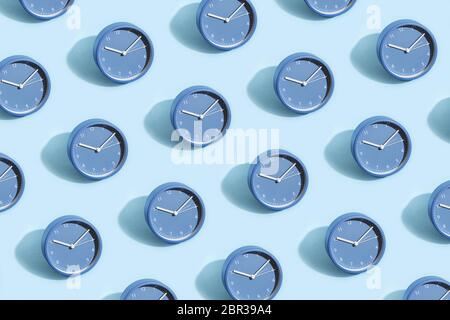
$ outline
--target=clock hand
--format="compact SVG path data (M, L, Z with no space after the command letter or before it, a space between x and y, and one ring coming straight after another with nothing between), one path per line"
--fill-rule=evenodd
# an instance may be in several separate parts
M10 166L0 177L0 180L4 178L13 167L14 166Z
M440 299L441 301L446 300L447 296L450 295L450 290L448 290Z
M82 242L77 245L77 247L90 243L95 241L95 239L90 239L92 240L89 240Z
M118 143L112 144L107 146L102 149L102 151L106 150L113 147L121 144L119 141Z
M97 149L97 153L100 153L103 149L116 135L116 133L114 133L98 148Z
M90 229L87 229L78 239L72 246L72 249L76 248L80 242L90 231Z
M259 177L274 181L274 182L278 182L278 178L277 178L267 175L261 173L257 175L259 176Z
M39 70L37 68L24 82L20 84L20 89L23 89L26 85L34 76Z
M181 110L181 112L187 115L189 115L195 117L199 119L201 118L201 115L185 110Z
M275 269L274 269L261 273L257 276L255 277L257 278L269 273L271 273L275 271Z
M97 152L98 148L94 147L91 146L86 144L80 143L79 142L78 146L81 147Z
M386 146L400 131L401 130L397 130L394 134L391 135L385 143L381 146L381 150L383 150Z
M394 44L388 44L388 47L402 51L405 53L409 52L408 51L408 49L406 48L404 48L400 46L398 46Z
M210 13L208 13L207 16L213 18L226 22L227 20L228 19L223 17Z
M235 10L234 11L228 18L227 17L225 22L228 23L231 21L231 20L238 12L244 5L245 7L245 2L244 2Z
M360 244L368 242L375 239L378 239L378 236L375 236L364 240L358 243Z
M207 110L200 115L200 120L203 120L205 116L209 113L210 109L211 111L219 101L219 99L217 99L214 103L209 106Z
M164 293L159 299L159 300L163 300L168 294L169 293Z
M19 89L20 89L20 84L15 83L7 80L3 80L2 78L1 82L8 85L13 86Z
M170 214L174 216L176 215L176 212L171 210L160 207L156 207L156 209L162 212L164 212Z
M142 36L139 36L128 48L124 51L122 55L125 56L129 53L129 52L142 38Z
M289 175L283 179L285 180L283 181L290 179L301 175L301 173L295 173L297 174Z
M322 66L318 68L305 82L305 86L308 85L311 80L321 71L323 67Z
M72 245L58 240L52 240L53 243L67 247L70 249L72 249Z
M281 183L290 171L295 167L296 167L296 163L295 163L291 165L282 176L278 179L278 183Z
M219 113L223 111L222 107L221 109L219 109L213 112L210 112L204 116L204 118L209 117L217 113Z
M412 49L411 50L410 52L417 50L423 47L429 46L431 44L427 42L428 43L418 46L417 46Z
M318 78L310 81L308 84L309 84L319 81L323 79L327 79L327 77L325 76Z
M382 145L376 144L366 140L362 140L362 143L370 146L375 147L381 150L382 149Z
M128 51L128 54L133 53L133 52L141 50L147 48L147 46L141 46L143 47L136 48L132 50Z
M389 144L385 146L385 148L395 145L399 143L400 143L404 142L403 138L402 140L397 141Z
M450 206L448 205L443 204L439 204L439 207L449 210L450 210Z
M371 227L361 236L359 240L355 242L355 246L358 246L363 239L375 228L373 226Z
M306 84L306 82L304 81L298 80L294 78L290 77L285 77L284 79L291 82L298 84L302 86L305 86Z
M24 85L24 87L26 87L32 85L36 83L43 82L43 79L41 79L31 82L27 83L29 84Z
M119 50L106 46L104 48L105 50L113 52L118 54L123 55L123 51Z
M253 277L253 281L262 271L271 261L270 259L266 261L256 272L253 276L252 279Z
M245 16L249 16L250 14L248 12L238 15L237 14L234 18L230 19L230 22L237 19Z
M181 206L182 207L177 208L179 209L175 211L175 216L177 216L183 209L193 198L193 196L192 196L186 200Z
M197 208L197 206L194 206L187 208L179 212L178 214L180 214L191 210Z
M237 270L233 270L233 273L249 278L252 280L253 280L253 275L248 274Z
M344 238L338 237L337 236L336 240L355 246L355 241L348 240Z
M413 48L420 42L425 35L425 33L424 33L408 48L407 49L407 53L410 53Z

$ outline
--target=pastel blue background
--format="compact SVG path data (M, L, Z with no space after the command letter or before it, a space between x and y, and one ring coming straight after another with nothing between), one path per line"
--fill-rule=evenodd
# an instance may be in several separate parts
M449 179L450 131L446 118L450 119L450 93L448 82L450 43L447 39L450 26L445 7L450 8L448 1L396 0L360 1L346 14L330 20L322 20L309 13L301 0L253 0L258 13L258 28L252 40L239 50L220 54L212 52L199 37L195 27L196 2L191 0L140 1L77 0L81 9L82 29L73 31L66 27L67 16L44 23L36 23L24 13L15 0L1 0L0 6L1 57L24 53L43 63L51 76L53 89L47 105L31 117L12 120L0 114L1 151L17 160L25 172L27 184L23 198L18 205L0 216L0 298L85 299L114 298L132 282L141 278L155 278L170 286L180 299L225 298L219 274L223 260L234 250L245 245L258 245L275 254L283 268L284 282L277 299L321 298L368 299L399 298L411 282L425 275L436 275L450 279L448 246L431 227L426 211L429 194L441 183ZM248 193L246 183L247 165L174 165L170 160L171 148L168 142L170 101L182 90L196 84L208 85L223 93L231 105L233 116L231 128L281 128L281 147L295 153L306 164L310 177L310 187L304 199L295 207L278 214L263 214ZM429 27L437 37L440 53L434 69L423 78L407 83L396 83L386 76L376 60L377 31L367 28L367 7L373 3L381 8L382 27L399 18L412 18ZM386 253L381 263L382 287L379 291L366 289L367 274L347 278L335 270L324 253L325 228L339 215L358 210L374 218L384 229L387 239ZM104 251L98 265L83 277L80 290L68 290L65 281L58 278L42 260L39 244L43 229L56 217L75 213L94 223L102 235ZM324 59L333 69L337 86L332 99L324 109L304 117L291 117L279 107L271 90L274 67L288 55L300 51L308 51ZM95 36L109 23L126 20L145 29L154 42L156 57L150 72L141 80L127 86L110 86L95 69L91 49ZM350 154L351 131L364 119L381 114L399 120L409 131L414 142L411 161L400 173L383 180L369 180L357 170ZM129 142L129 158L122 171L111 179L96 183L85 183L70 167L65 151L68 134L78 123L91 118L105 118L123 130ZM164 246L153 238L145 226L143 210L146 196L157 186L168 181L185 182L199 192L205 202L207 215L203 230L192 240L176 246Z

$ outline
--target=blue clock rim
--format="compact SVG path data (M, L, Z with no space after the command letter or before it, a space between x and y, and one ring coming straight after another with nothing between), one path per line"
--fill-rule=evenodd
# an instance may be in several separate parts
M253 36L256 30L257 26L257 13L256 9L253 4L250 0L244 0L250 7L253 13L253 18L254 22L250 32L245 40L244 40L237 45L229 47L230 46L221 46L217 44L210 41L209 40L201 25L202 14L205 8L211 0L202 0L198 7L196 21L198 30L206 42L210 45L216 49L223 51L230 51L241 47L247 43Z
M187 241L193 238L199 233L203 226L205 221L206 215L206 209L203 201L199 194L195 190L188 186L182 183L176 182L170 182L161 185L152 191L148 197L146 201L144 212L145 214L145 219L148 226L155 236L162 241L173 245L182 243ZM150 207L153 202L158 195L162 192L167 191L174 189L182 189L194 194L200 204L202 213L198 224L194 231L186 237L182 239L168 239L160 235L151 222L150 216L151 212Z
M379 224L374 220L366 215L359 213L354 212L342 215L335 219L328 228L326 233L325 240L325 248L329 257L335 266L342 271L346 273L355 275L363 273L370 269L373 266L377 265L382 259L384 255L386 247L386 238L383 230ZM332 242L331 235L335 230L337 226L346 221L355 219L362 219L368 221L376 227L380 233L382 238L382 246L376 259L373 263L367 267L358 270L350 269L344 267L337 261L332 253L332 249L331 246Z
M223 265L222 270L222 281L225 288L230 297L235 300L239 300L232 294L232 291L226 279L226 275L231 266L232 261L238 256L245 254L247 252L259 252L271 257L272 261L274 261L278 269L279 276L279 280L276 287L268 299L268 300L272 300L278 293L281 288L283 280L283 274L281 265L278 260L273 254L266 250L258 246L244 246L234 251L228 256Z
M411 81L420 78L424 76L429 72L430 72L436 62L438 54L438 45L435 37L431 30L425 26L414 20L408 19L403 19L392 22L384 28L380 35L378 39L377 46L377 55L380 62L384 69L392 76L398 80L403 81ZM391 72L384 59L382 54L383 48L382 44L388 33L398 28L403 25L411 25L419 27L424 30L425 30L432 40L434 54L429 64L426 69L422 72L414 76L410 77L403 77Z
M174 299L175 300L177 300L177 297L173 291L168 286L157 280L151 279L142 279L134 282L129 285L123 292L120 297L120 300L127 300L128 297L130 293L134 290L143 286L156 286L164 288Z
M358 166L366 173L376 178L384 178L395 174L402 170L406 165L409 161L412 151L412 141L410 136L408 132L405 127L398 122L388 117L382 116L376 116L365 120L354 130L352 137L351 148L353 157ZM357 138L360 134L366 127L370 125L379 122L386 122L391 123L400 128L403 132L407 139L408 149L407 155L405 157L400 166L396 169L387 173L376 173L368 170L358 158L357 155L357 147L358 145Z
M408 298L410 297L412 293L417 287L422 286L428 283L435 282L443 283L444 284L450 287L450 283L446 280L440 277L434 276L426 276L421 278L414 281L405 291L403 299L405 300L409 300Z
M334 88L335 82L334 75L330 67L325 61L318 57L310 53L301 52L292 54L284 59L278 66L275 72L274 77L274 88L277 95L282 104L290 110L298 114L303 115L309 114L317 111L323 108L330 100L334 92ZM301 60L303 59L309 59L317 61L325 67L330 78L329 81L331 85L328 89L328 93L327 97L323 100L321 104L315 108L311 110L305 111L296 109L286 103L283 98L280 89L279 85L280 81L280 76L285 67L289 64L297 60Z
M327 18L332 18L343 14L350 10L355 4L357 0L351 0L350 4L347 5L347 8L336 13L330 13L328 14L316 9L310 2L312 1L310 0L304 0L307 6L315 13L322 17Z
M222 94L215 90L207 86L198 85L187 88L177 95L172 104L170 113L171 115L171 122L173 127L178 133L181 138L185 141L190 143L194 147L198 147L203 148L215 143L222 139L226 134L231 124L231 109L229 104L226 98ZM225 106L227 115L227 120L223 129L220 136L213 140L209 142L200 142L192 141L192 139L189 139L181 134L184 130L183 128L180 128L176 122L176 113L179 107L180 102L185 98L190 95L196 92L200 92L201 91L208 92L218 96L222 101Z
M48 73L44 66L35 60L27 56L23 55L15 55L7 58L0 62L0 70L4 68L7 65L18 62L23 62L35 64L45 76L47 84L46 93L41 102L39 106L35 108L31 111L26 113L17 113L10 110L1 104L0 103L0 108L5 112L13 117L20 118L28 116L40 110L46 103L50 95L51 89L51 81Z
M68 140L67 149L68 156L73 166L81 175L90 180L96 181L100 181L111 177L117 174L123 167L127 159L128 155L128 145L126 137L123 133L118 127L107 121L102 119L91 119L83 122L78 125L71 133ZM109 174L104 176L93 176L86 173L78 167L75 161L72 153L74 146L74 141L79 132L84 129L92 126L107 126L112 128L119 133L124 143L123 148L123 153L121 162L117 168Z
M21 4L27 13L36 18L40 20L45 21L51 20L60 16L66 13L73 4L75 0L69 0L66 5L64 9L61 10L55 14L51 15L40 15L37 13L32 11L26 6L25 1L26 0L19 0Z
M74 215L66 215L56 219L48 225L43 234L41 241L41 250L44 257L47 262L52 269L63 276L68 277L75 275L80 275L86 273L92 269L98 262L101 256L102 250L102 241L101 236L97 229L93 224L81 217ZM90 265L79 273L70 273L60 270L53 265L50 260L46 247L50 234L55 227L68 222L80 222L89 225L92 231L96 234L98 241L98 250L95 258Z
M428 205L428 209L429 217L432 223L438 233L448 240L450 240L450 234L445 234L439 227L434 214L434 204L438 197L440 193L441 193L446 189L450 188L450 181L446 181L437 187L433 192L430 197Z
M285 210L290 208L298 204L302 200L306 193L309 185L309 175L305 165L298 157L291 153L285 150L281 149L273 149L260 154L250 166L247 178L247 182L250 190L253 195L258 202L266 208L277 212ZM301 194L297 198L297 199L288 205L280 207L278 206L273 206L266 203L258 197L255 187L252 183L252 178L256 175L256 170L260 163L260 159L264 157L275 157L284 155L294 159L300 164L304 173L302 190Z
M20 174L21 184L21 188L18 193L15 199L11 204L6 207L0 209L0 213L8 210L14 207L19 201L23 195L25 188L25 177L22 169L18 163L15 160L8 156L4 154L0 153L0 161L5 160L12 163Z
M126 22L117 22L105 27L98 35L95 40L94 45L93 55L97 66L103 75L113 82L120 84L127 84L136 81L146 75L153 63L155 56L155 52L153 43L151 39L145 31L137 26L133 24ZM136 76L131 79L118 79L111 76L102 66L99 62L101 50L99 50L99 45L106 35L113 31L119 29L133 29L140 33L145 37L149 44L150 57L147 64L140 74Z

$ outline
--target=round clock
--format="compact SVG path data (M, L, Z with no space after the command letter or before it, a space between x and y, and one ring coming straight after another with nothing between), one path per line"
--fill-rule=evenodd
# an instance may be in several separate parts
M231 50L241 46L251 39L255 31L257 23L257 17L255 8L249 0L203 0L200 4L197 13L197 25L200 32L207 42L219 50Z
M292 207L300 201L306 192L308 185L308 173L303 163L295 155L283 150L271 150L259 156L249 169L248 180L249 188L257 200L264 206L272 210L278 211Z
M288 57L282 61L275 72L274 81L275 90L282 103L291 110L300 114L307 114L317 110L324 106L329 100L332 95L334 88L334 78L330 68L324 61L313 55L306 53L298 53Z
M147 73L152 63L154 55L154 49L151 41L147 34L141 29L129 23L115 23L105 28L98 36L94 45L94 58L100 70L106 77L115 82L122 84L128 83L138 79Z
M334 264L343 271L352 274L356 274L364 272L374 265L378 264L384 254L386 242L384 234L381 228L375 221L364 215L357 213L351 213L342 216L335 220L330 226L327 232L325 242L327 252Z
M172 244L177 244L188 240L195 236L200 231L205 219L205 207L201 198L194 190L183 184L179 183L167 183L154 190L148 197L145 207L145 217L148 225L157 237L166 242Z
M123 133L114 125L104 120L96 119L92 119L84 122L77 126L72 132L68 142L68 155L73 165L78 172L89 179L96 180L101 180L112 176L121 170L126 160L128 151L128 147L126 139Z
M308 6L312 10L316 13L324 17L329 18L337 16L342 14L348 11L356 2L356 0L304 0Z
M393 174L401 170L409 160L412 146L410 136L404 127L396 121L386 117L373 117L360 124L354 132L352 139L352 153L358 165L367 173L375 177L382 178Z
M447 181L439 186L432 194L430 198L428 208L429 216L433 224L439 233L445 237L445 238L450 239L450 181Z
M172 290L165 285L160 282L156 280L148 279L140 280L133 283L126 288L122 294L120 299L123 300L177 300L176 296Z
M436 60L437 56L437 43L432 33L424 26L412 20L401 20L393 23L386 27L379 37L378 44L378 57L381 63L388 73L400 80L406 81L418 78L430 71Z
M24 175L19 165L12 159L4 154L0 154L0 212L6 211L15 205L20 199L23 193L25 185L25 180Z
M20 2L26 11L31 15L36 18L43 20L49 20L57 17L63 14L71 7L75 0L20 0Z
M92 269L96 264L100 258L102 246L100 235L96 228L89 222L77 216L65 216L57 219L48 226L45 231L42 238L42 251L45 258L51 267L59 273L65 276L79 275Z
M431 277L425 277L417 280L410 285L406 291L404 297L405 300L450 300L450 283L442 278L429 276Z
M218 92L210 88L202 86L196 86L187 89L180 93L174 100L171 110L171 119L173 127L177 130L180 136L186 141L197 147L204 147L221 139L225 134L230 125L231 119L231 113L229 105L225 98Z
M280 289L282 282L282 271L280 263L272 254L261 248L253 246L247 246L239 249L233 252L225 261L222 271L222 280L227 291L232 298L236 300L270 300L274 298Z
M42 65L30 58L25 56L12 56L0 62L0 106L4 111L13 116L18 117L26 116L39 110L46 102L49 96L51 87L49 75Z

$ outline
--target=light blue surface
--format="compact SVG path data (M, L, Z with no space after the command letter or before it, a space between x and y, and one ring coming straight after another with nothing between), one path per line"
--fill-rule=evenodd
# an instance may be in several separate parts
M385 0L359 1L347 14L325 21L310 13L302 2L291 0L254 0L259 20L255 36L243 47L227 53L214 53L197 32L195 21L197 5L193 0L141 1L77 0L81 10L82 27L79 31L66 28L68 15L45 23L37 23L13 0L2 0L0 4L2 57L24 53L41 62L52 77L53 91L45 107L30 117L12 120L2 114L0 119L1 151L15 159L25 172L27 187L22 199L14 208L0 215L0 298L85 299L117 298L130 283L143 278L157 279L171 287L180 299L226 298L220 276L223 260L234 250L245 245L258 245L275 254L283 267L284 281L277 299L313 298L368 299L401 298L405 289L416 279L429 274L450 279L448 245L433 228L427 215L428 197L437 185L450 179L450 173L446 171L450 154L450 105L448 81L450 46L449 37L448 0L435 0L432 5L422 0ZM310 188L298 206L278 214L263 214L251 197L246 183L247 165L177 165L171 162L170 123L171 100L183 89L199 83L210 85L228 98L233 114L232 128L281 128L281 147L296 154L305 164L310 175ZM345 278L329 261L323 245L326 228L339 215L353 211L364 212L382 225L389 245L381 264L381 290L367 288L368 274ZM80 290L69 290L65 280L60 280L44 261L40 251L40 240L44 228L56 218L67 214L80 215L98 227L103 240L103 255L94 269L82 277ZM304 117L292 117L278 103L272 88L274 68L285 56L300 51L308 51L324 59L333 70L336 82L335 93L326 108ZM396 175L380 180L370 180L358 170L351 156L350 145L352 130L363 120L380 113L399 121L408 129L415 146L409 165ZM434 68L424 77L409 83L393 83L377 61L376 42L382 27L400 18L412 18L432 29L440 47L440 54ZM100 117L112 122L124 131L129 143L129 157L122 171L112 178L96 183L86 183L72 169L65 152L68 135L77 124L87 119ZM96 35L107 25L124 19L145 29L155 45L156 55L151 71L136 83L116 87L103 79L92 58L92 46ZM145 224L143 212L146 196L157 186L168 181L180 181L191 186L202 195L207 211L205 225L195 238L176 246L166 246L154 239ZM373 3L380 8L382 23L379 30L369 29L367 10Z

